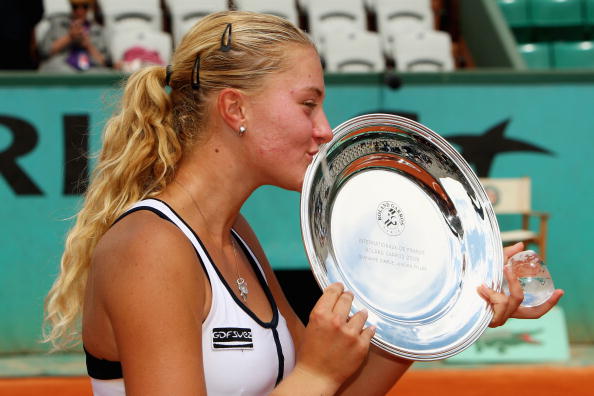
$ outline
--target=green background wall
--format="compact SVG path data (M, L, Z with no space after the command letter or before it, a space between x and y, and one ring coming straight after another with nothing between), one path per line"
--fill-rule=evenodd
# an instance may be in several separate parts
M381 111L403 112L416 115L419 121L444 136L471 135L479 137L496 125L509 119L504 136L532 143L550 151L553 155L525 152L501 153L494 158L489 177L531 176L533 183L533 207L551 214L547 260L557 286L567 291L560 305L565 309L570 337L573 342L594 342L594 313L589 304L594 296L590 283L594 276L594 255L590 246L592 239L594 180L589 162L594 156L594 76L590 73L487 73L402 75L402 88L394 91L383 84L383 76L327 76L326 112L332 126L362 113ZM0 173L0 353L39 351L47 349L39 343L43 299L57 272L64 236L79 203L78 195L64 195L64 116L87 115L89 122L91 152L99 149L102 126L118 93L119 76L88 76L54 77L19 74L0 76L0 116L16 117L29 123L37 130L38 140L34 149L18 159L18 164L42 191L44 195L17 195ZM304 269L308 266L301 242L299 223L299 194L264 186L244 206L243 212L253 224L275 269ZM0 123L0 157L13 143L13 133Z

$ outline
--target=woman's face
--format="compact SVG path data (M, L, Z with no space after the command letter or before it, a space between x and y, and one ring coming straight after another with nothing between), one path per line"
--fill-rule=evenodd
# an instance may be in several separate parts
M84 21L85 19L86 21L87 13L91 5L89 1L84 1L76 0L78 1L72 1L71 3L73 19L78 20Z
M289 47L291 54L288 59L289 69L267 78L262 91L251 97L248 102L246 116L247 133L244 137L249 143L250 158L263 184L270 184L291 190L300 191L306 169L318 151L319 146L332 138L332 132L322 106L325 94L323 71L318 54L313 48L302 46Z

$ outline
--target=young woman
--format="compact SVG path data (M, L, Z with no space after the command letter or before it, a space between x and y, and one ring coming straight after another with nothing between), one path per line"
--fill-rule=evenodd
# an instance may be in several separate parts
M368 348L375 329L365 327L366 311L348 317L353 296L337 283L328 287L313 310L307 328L302 325L288 304L253 231L239 212L244 202L257 187L268 184L300 191L305 171L321 144L331 140L331 130L322 107L325 91L320 57L306 35L285 20L271 16L239 12L222 12L203 19L186 36L176 51L170 68L148 67L129 77L120 110L107 124L101 153L82 208L67 240L61 272L47 299L47 319L53 325L47 339L60 345L81 339L76 325L82 315L82 339L87 355L87 364L96 395L330 395L339 392L355 395L383 395L412 363ZM551 307L560 296L559 292L544 308L529 311L517 309L522 297L521 288L511 280L512 298L487 289L481 291L495 306L494 326L513 316L538 317ZM522 249L517 245L507 253Z

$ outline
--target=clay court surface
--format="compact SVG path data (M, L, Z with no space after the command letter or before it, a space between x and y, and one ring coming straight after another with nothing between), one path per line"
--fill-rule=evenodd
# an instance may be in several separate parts
M428 395L433 396L492 396L507 395L540 396L568 395L577 396L594 396L594 363L587 361L572 359L572 361L562 365L497 365L468 367L460 366L451 367L443 363L420 364L409 371L405 376L387 395L391 396L401 395L406 396ZM4 378L0 379L0 396L92 396L88 377L79 376L45 376Z

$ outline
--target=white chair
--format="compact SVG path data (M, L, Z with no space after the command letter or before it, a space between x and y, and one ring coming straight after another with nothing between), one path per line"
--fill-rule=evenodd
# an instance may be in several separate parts
M512 229L512 230L501 231L501 239L504 244L508 244L517 242L532 243L537 245L541 258L546 261L546 248L549 213L533 211L531 208L531 180L528 176L518 178L485 178L479 179L485 190L497 215L520 215L522 220L521 228ZM529 226L530 218L534 217L538 219L538 232L532 231Z
M228 9L227 0L166 0L166 4L169 10L171 17L172 31L174 39L174 43L177 45L188 31L202 18L212 13L223 11Z
M57 14L70 15L72 11L71 6L69 0L43 0L44 12L44 17L50 17Z
M407 34L422 30L434 30L434 17L431 5L431 0L374 0L377 17L377 21L378 31L382 37L382 42L384 53L388 56L393 55L389 52L394 41L394 37L400 34Z
M142 31L149 30L162 31L162 13L159 0L100 0L100 5L103 13L107 39L110 41L117 31L136 30Z
M127 51L137 47L150 51L157 52L161 61L157 64L165 65L169 62L172 52L172 42L171 35L162 31L146 30L116 30L109 43L110 54L114 64L123 61Z
M361 0L329 0L319 1L310 1L308 14L309 26L311 33L317 43L323 43L326 36L339 33L339 32L362 31L366 30L366 16L364 7Z
M392 51L396 65L397 70L403 72L441 72L454 70L454 61L452 53L452 44L450 34L439 31L419 31L414 33L395 36Z
M298 16L294 1L292 0L235 0L234 2L238 10L252 11L266 14L270 14L285 18L294 24L298 26Z
M43 0L44 12L42 19L35 27L35 38L37 43L41 42L48 31L50 27L50 19L60 17L69 18L72 12L69 0Z
M361 73L380 72L385 70L385 61L381 49L380 39L377 33L365 31L352 31L345 34L338 33L327 37L324 57L326 64L326 71L336 73Z

